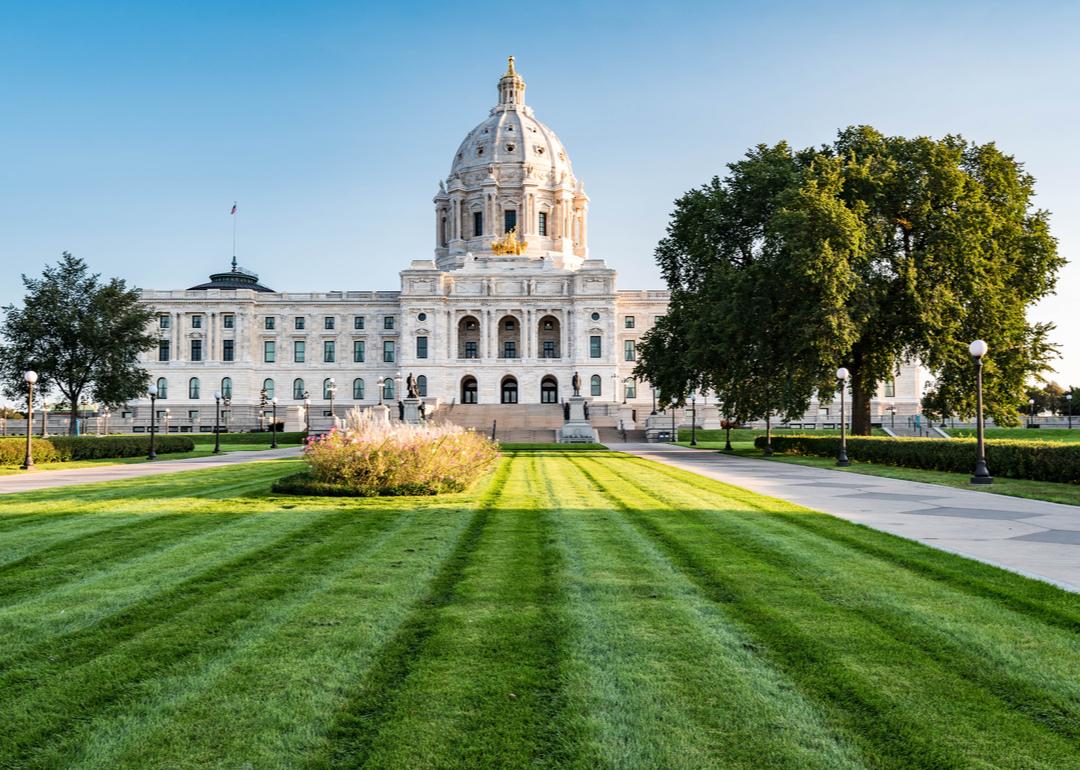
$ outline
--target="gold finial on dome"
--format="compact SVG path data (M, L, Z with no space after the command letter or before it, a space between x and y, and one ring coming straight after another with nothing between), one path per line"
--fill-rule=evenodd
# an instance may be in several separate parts
M508 59L508 68L499 81L500 104L514 106L524 104L525 83L521 76L516 72L515 63L515 58L512 54Z
M515 76L516 74L514 63L516 58L511 54L508 58L508 67L507 71L504 76Z

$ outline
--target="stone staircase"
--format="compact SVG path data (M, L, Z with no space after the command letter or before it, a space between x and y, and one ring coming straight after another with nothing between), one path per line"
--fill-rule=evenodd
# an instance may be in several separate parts
M496 430L496 439L505 443L554 443L557 439L557 431L563 424L563 406L556 404L454 404L441 407L433 414L433 420L449 422L463 427L490 435L494 423Z
M600 427L597 429L600 443L607 445L626 443L645 443L647 439L645 430L633 430L621 431L617 428L611 427Z

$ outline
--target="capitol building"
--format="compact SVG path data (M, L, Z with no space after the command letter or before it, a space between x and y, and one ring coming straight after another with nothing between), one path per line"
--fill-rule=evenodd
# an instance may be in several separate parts
M485 430L500 420L500 435L519 427L512 440L550 440L561 422L575 372L590 406L590 421L604 439L604 429L631 431L670 425L670 412L656 416L653 388L633 378L637 342L667 310L667 290L619 290L615 269L590 254L588 243L589 198L562 143L525 102L526 85L511 59L498 84L498 100L486 118L464 136L433 199L433 258L412 260L400 273L399 291L280 292L260 284L258 276L236 265L187 290L144 290L141 298L155 310L158 345L141 359L158 388L157 415L168 432L213 431L216 391L227 401L224 420L231 431L266 427L276 397L278 421L287 429L324 428L353 408L400 404L405 378L414 376L426 413ZM904 414L916 412L925 372L906 366L872 404L876 422L899 401ZM132 403L119 418L137 432L148 430L149 401ZM719 427L720 416L705 394L694 412L699 426ZM815 405L805 420L828 428L831 407ZM690 415L678 410L678 424L688 424Z

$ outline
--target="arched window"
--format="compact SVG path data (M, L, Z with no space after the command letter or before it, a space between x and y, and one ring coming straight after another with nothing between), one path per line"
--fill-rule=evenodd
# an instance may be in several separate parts
M365 396L364 394L365 384L363 378L356 378L353 382L352 392L354 400L363 400Z
M293 399L298 400L303 400L305 397L305 384L303 378L297 378L293 380L292 393Z
M221 382L220 392L221 392L223 398L228 399L232 399L232 381L230 377L224 377Z
M632 378L627 378L624 382L624 399L632 399L636 398L636 381Z
M464 404L477 404L478 387L477 380L473 376L468 376L462 379L461 388L461 402Z
M518 403L518 384L516 378L508 376L503 378L501 385L501 396L500 401L504 404L514 404Z
M394 379L388 376L383 382L383 399L391 401L395 399L394 391Z
M419 397L427 397L427 379L425 375L419 375L417 378L417 389Z
M274 397L275 393L275 387L273 379L268 378L263 381L263 390L265 391L266 397L268 401Z
M199 379L194 377L189 380L189 399L196 399L200 398L200 383Z
M162 399L166 399L168 396L167 380L162 377L156 381L157 394L157 398Z
M550 375L544 377L541 382L541 403L553 404L558 403L558 387L556 378Z
M333 378L325 378L323 384L323 399L328 400L332 398L336 390L335 383Z
M600 396L602 392L602 381L600 375L594 375L591 378L590 385L591 387L590 392L592 396Z

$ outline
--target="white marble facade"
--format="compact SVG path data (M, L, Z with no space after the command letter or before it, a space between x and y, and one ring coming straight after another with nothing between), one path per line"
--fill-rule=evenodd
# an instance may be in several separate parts
M428 404L561 403L570 396L573 372L580 373L583 394L606 414L647 414L654 399L650 385L632 380L636 341L667 311L667 290L619 291L615 269L588 254L588 198L563 145L524 102L525 84L511 61L498 84L498 101L484 120L466 135L434 197L435 243L433 259L413 260L401 273L400 291L278 292L258 284L258 277L236 266L187 291L143 291L143 299L159 313L156 331L163 345L143 358L153 380L167 385L157 411L169 410L170 430L209 430L213 422L215 390L231 396L234 429L256 425L262 388L277 396L281 412L294 428L300 424L305 393L312 400L312 415L327 414L330 406L323 384L333 377L335 411L400 399L401 379L411 373L422 381ZM895 402L903 413L912 413L922 386L920 371L911 366L898 376L895 395L874 401L875 420ZM149 414L145 401L127 411L136 424ZM807 419L819 416L816 405Z

